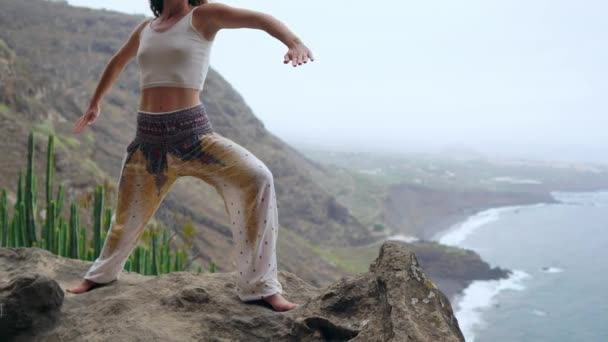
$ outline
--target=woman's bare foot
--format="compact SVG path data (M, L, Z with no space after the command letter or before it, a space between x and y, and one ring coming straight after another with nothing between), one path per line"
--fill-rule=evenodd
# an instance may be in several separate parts
M282 295L277 293L277 294L272 295L267 297L263 297L263 300L267 302L272 306L275 311L287 311L297 307L298 305L299 304L292 303L286 300Z
M92 288L99 284L86 279L83 279L80 284L76 287L70 288L71 289L66 289L66 291L71 293L78 294L86 292Z

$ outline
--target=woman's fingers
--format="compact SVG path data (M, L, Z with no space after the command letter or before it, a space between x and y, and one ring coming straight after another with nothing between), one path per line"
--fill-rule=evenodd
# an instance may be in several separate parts
M77 133L79 130L82 124L83 118L85 117L81 116L76 122L74 125L73 129L73 133Z
M306 64L309 60L314 62L314 57L312 53L309 49L305 47L294 49L290 49L284 56L284 64L287 64L291 62L292 66L296 67L299 65Z
M81 116L74 126L73 133L78 134L87 126L92 124L94 121L94 117L93 119L89 112L85 114L86 115Z
M307 53L307 57L312 61L314 61L314 57L312 53L312 51L308 50Z

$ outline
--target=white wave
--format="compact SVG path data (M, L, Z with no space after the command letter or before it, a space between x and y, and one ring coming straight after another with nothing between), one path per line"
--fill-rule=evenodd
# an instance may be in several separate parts
M553 198L565 204L575 205L594 206L608 206L608 191L586 192L563 192L555 191L550 193Z
M563 269L556 267L543 267L541 270L546 273L560 273L564 271Z
M520 207L518 206L514 206L510 207L506 207L494 208L482 211L468 218L463 222L458 224L447 230L447 232L436 235L433 239L438 241L439 243L447 245L458 245L464 241L468 236L481 227L487 224L498 220L501 214L505 212Z
M482 314L484 310L496 305L496 297L501 292L507 290L521 291L525 289L523 283L526 278L531 277L529 274L521 270L514 270L510 277L505 279L481 281L474 281L465 289L457 301L457 307L455 315L458 320L460 328L467 342L475 342L475 332L485 327L485 323L482 319Z
M533 311L533 315L534 313L535 315L543 317L547 315L547 312L543 311L544 310L534 309Z
M408 236L403 234L398 234L387 238L387 240L400 241L408 243L414 242L420 240L417 238L412 236Z
M542 184L542 182L538 180L532 179L526 179L507 176L503 176L505 177L495 177L492 179L496 182L502 182L514 184Z
M431 239L446 245L459 245L470 235L478 229L492 222L499 220L501 216L507 213L511 213L518 214L520 210L538 207L546 205L546 203L536 203L538 204L524 205L506 206L493 208L481 211L469 217L464 221L455 225L443 232L434 235Z

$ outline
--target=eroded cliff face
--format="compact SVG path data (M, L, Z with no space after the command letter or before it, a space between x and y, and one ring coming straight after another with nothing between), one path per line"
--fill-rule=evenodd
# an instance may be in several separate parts
M38 248L0 248L0 300L3 304L3 317L0 321L0 336L12 336L14 341L28 341L35 337L47 341L267 341L464 341L449 301L425 274L412 251L398 243L388 242L382 245L378 258L370 265L368 272L351 277L345 277L327 287L319 288L309 285L292 273L281 271L280 278L286 298L300 304L298 308L283 313L275 312L264 302L241 303L235 292L236 272L208 274L180 272L158 276L146 276L123 272L118 281L80 295L64 294L62 290L78 281L78 276L90 266L90 262L59 257ZM33 321L27 317L39 317Z

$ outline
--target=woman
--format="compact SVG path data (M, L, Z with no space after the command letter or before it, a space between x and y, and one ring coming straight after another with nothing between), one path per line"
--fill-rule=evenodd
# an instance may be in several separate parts
M141 71L141 95L135 139L128 146L122 162L115 215L99 256L88 271L79 285L67 290L72 293L81 293L116 280L137 243L148 221L153 215L174 181L182 176L193 176L212 184L224 200L238 254L237 259L239 276L236 291L241 301L265 300L277 311L286 311L298 306L282 297L282 287L277 278L276 241L278 230L278 214L272 173L265 164L243 147L217 133L209 121L199 97L208 70L210 49L218 31L227 28L251 28L264 30L285 44L289 48L284 57L284 63L290 63L295 67L314 60L311 51L283 24L272 16L262 13L199 0L150 0L150 6L156 18L143 20L133 31L128 39L106 66L88 109L75 123L73 133L78 134L99 117L101 100L131 58L136 57Z

